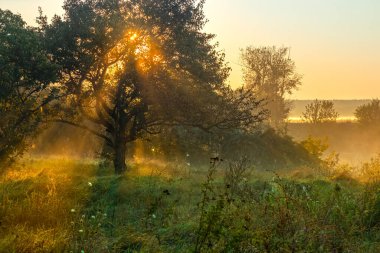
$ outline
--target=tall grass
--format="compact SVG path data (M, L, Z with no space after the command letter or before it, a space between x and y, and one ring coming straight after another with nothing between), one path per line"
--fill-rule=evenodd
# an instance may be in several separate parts
M213 162L208 170L173 164L166 164L149 161L130 165L131 171L124 176L114 176L107 164L100 165L94 161L77 161L57 159L27 160L10 169L0 177L0 252L380 252L380 181L375 179L380 167L380 159L376 158L360 167L355 173L348 174L344 177L331 171L324 174L313 168L301 168L292 172L260 172L251 167L247 160L232 162Z

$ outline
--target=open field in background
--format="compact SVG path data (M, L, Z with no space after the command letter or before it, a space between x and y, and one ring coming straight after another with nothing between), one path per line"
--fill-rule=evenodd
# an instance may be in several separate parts
M314 126L303 122L301 116L305 109L305 106L314 100L292 100L292 108L288 120L288 134L293 137L295 141L300 141L304 140L310 136L316 137L325 141L329 146L327 153L332 152L337 152L342 162L345 162L357 165L368 160L380 152L380 132L371 126L361 126L357 124L357 120L354 114L356 108L361 105L369 103L372 100L361 100L333 100L335 109L339 114L339 116L336 123L322 124L318 126Z
M367 161L380 152L380 130L376 126L372 127L368 126L362 126L354 122L339 122L335 123L328 123L315 126L305 123L288 123L288 134L293 137L295 141L301 141L311 136L324 140L329 146L327 153L331 152L335 152L339 153L340 159L344 162L357 165L363 162Z
M341 122L345 123L346 122L357 122L357 118L354 116L347 116L343 117L341 116L337 118L337 122L341 123ZM303 117L288 117L286 120L287 123L301 123L305 121L301 118Z
M247 166L230 167L227 162L211 168L184 167L174 164L157 163L153 161L131 164L131 171L124 176L115 176L107 165L90 160L52 159L24 159L0 176L0 250L4 252L195 252L380 252L380 198L378 174L370 174L380 169L380 161L375 161L366 167L366 173L350 174L336 167L324 170L320 168L303 168L273 172L255 170ZM240 169L242 173L230 173Z

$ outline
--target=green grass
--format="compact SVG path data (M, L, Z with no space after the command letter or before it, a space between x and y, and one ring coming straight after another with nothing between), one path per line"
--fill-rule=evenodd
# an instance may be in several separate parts
M148 163L131 166L131 171L125 176L115 176L107 165L99 166L95 161L76 161L60 159L52 160L26 160L4 173L0 179L0 252L194 252L196 245L200 252L380 252L380 185L376 183L366 184L343 178L332 180L316 174L295 172L281 172L277 175L271 172L253 172L235 180L225 177L223 171L228 170L228 166L221 166L207 179L207 169L190 170L179 166Z

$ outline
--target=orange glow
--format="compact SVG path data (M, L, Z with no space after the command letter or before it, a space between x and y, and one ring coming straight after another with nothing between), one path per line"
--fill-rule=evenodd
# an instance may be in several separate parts
M135 60L137 69L141 75L142 74L147 73L153 66L163 61L164 58L161 53L158 47L147 34L142 31L129 30L125 34L121 40L110 50L107 56L109 62L115 62L108 67L107 73L112 80L112 76L115 76L119 71L123 71L132 57Z
M132 41L136 40L138 36L136 33L133 33L130 37L129 39Z
M143 142L141 140L137 140L135 143L134 148L134 156L133 154L134 161L138 163L143 161L144 156L145 152Z

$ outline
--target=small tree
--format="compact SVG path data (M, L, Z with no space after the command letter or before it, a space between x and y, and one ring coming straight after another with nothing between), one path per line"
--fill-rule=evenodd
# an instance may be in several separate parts
M320 101L316 99L315 101L305 106L305 111L302 115L302 119L307 122L315 124L319 123L332 122L336 122L337 119L339 115L337 111L336 111L334 107L334 103L331 101Z
M285 99L285 95L289 95L301 85L301 76L296 73L294 61L289 58L289 48L283 47L278 48L274 47L249 47L242 51L242 56L245 86L253 89L259 97L266 100L266 104L265 109L269 110L269 119L272 126L277 127L281 126L288 115L290 110L290 105Z
M380 123L380 100L376 99L375 99L368 103L360 106L356 109L354 114L360 124L367 125L376 125Z

